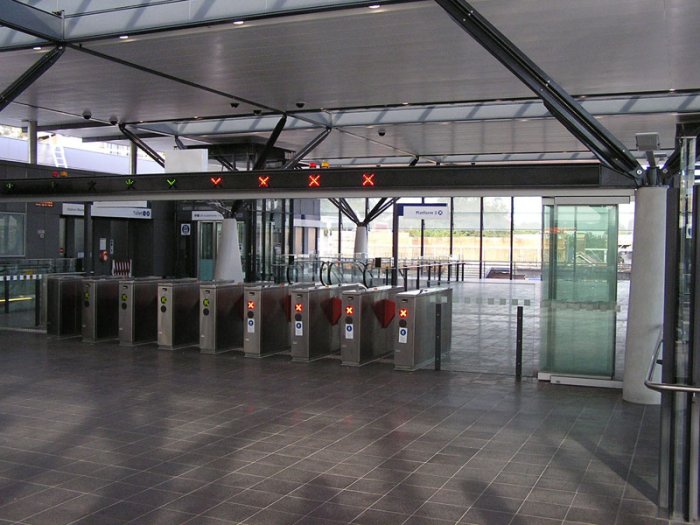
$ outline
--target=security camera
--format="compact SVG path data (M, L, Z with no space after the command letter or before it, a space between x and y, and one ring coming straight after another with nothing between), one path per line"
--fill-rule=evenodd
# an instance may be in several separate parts
M118 118L114 115L112 115L109 119L109 123L112 125L114 125L118 124Z
M85 109L82 113L82 117L86 120L90 120L92 118L92 114L90 110L89 109Z
M386 134L386 130L384 128L380 128L378 131L378 135L381 137L385 136Z
M260 115L262 114L262 110L260 109L254 109L253 112L255 115Z
M305 102L301 101L297 101L299 102L296 102L296 107L300 109L301 109L305 106Z
M239 106L239 102L234 102L236 101L232 102L231 101L230 106L233 108L237 108Z

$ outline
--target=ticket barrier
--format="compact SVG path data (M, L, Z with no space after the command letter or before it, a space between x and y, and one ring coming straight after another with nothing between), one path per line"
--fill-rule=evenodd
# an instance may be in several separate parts
M394 370L413 371L435 360L436 345L438 325L436 311L440 304L440 315L439 319L440 331L439 345L441 354L449 352L451 348L452 302L452 288L432 288L408 291L399 293L396 297L398 316L398 322L393 331Z
M119 303L118 299L119 289L119 279L114 277L97 277L93 278L83 278L82 283L82 342L93 343L118 339L119 331Z
M179 279L170 281L159 281L158 286L158 301L157 320L158 332L157 342L160 349L170 350L199 345L199 289L200 283L195 279Z
M200 332L199 347L201 352L212 354L237 349L243 349L243 313L244 287L243 283L225 282L201 282L200 289L199 305L200 312L199 320Z
M244 287L244 305L245 309L243 349L246 357L254 357L259 358L289 350L290 346L290 332L289 328L290 312L290 287L285 284L260 284Z
M342 292L343 303L342 316L341 357L343 365L352 366L361 366L391 353L396 311L395 306L396 295L404 289L401 287L384 286L362 290Z
M291 290L291 303L293 318L291 347L292 361L297 362L308 362L340 351L340 321L342 314L342 292L365 288L357 283L336 286L321 286L313 288Z
M119 281L119 346L134 346L156 342L158 337L157 311L158 305L158 285L162 279L155 277L148 277L144 278L124 279Z
M46 296L47 300L46 321L47 335L59 337L73 337L82 335L81 317L82 311L81 293L82 289L82 276L63 276L49 276L46 280Z

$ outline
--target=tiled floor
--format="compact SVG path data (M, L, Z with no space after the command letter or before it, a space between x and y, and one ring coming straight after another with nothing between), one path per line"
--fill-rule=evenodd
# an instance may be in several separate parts
M395 373L388 364L374 364L359 369L341 367L335 359L299 365L282 356L253 361L234 354L211 356L192 351L167 352L148 347L127 350L114 344L86 345L75 341L49 342L45 335L0 331L0 523L47 524L291 524L539 524L669 524L655 515L658 408L626 404L617 391L555 386L528 381L516 385L511 377L448 372Z

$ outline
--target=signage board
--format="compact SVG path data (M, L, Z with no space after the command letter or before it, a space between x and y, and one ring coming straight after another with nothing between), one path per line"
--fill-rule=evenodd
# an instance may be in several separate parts
M404 217L425 220L449 220L450 212L448 203L425 203L423 204L399 204L399 215Z

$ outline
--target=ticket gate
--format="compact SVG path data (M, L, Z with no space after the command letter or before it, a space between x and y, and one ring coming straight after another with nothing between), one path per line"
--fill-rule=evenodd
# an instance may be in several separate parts
M125 279L119 281L119 345L124 346L134 346L156 342L158 337L157 311L158 301L158 290L159 278L145 278Z
M200 311L199 322L200 331L199 348L202 353L216 353L243 348L243 310L244 288L243 283L226 282L207 282L200 285L199 307Z
M192 346L197 346L199 342L199 282L195 279L180 279L171 281L161 281L158 285L158 308L157 312L158 326L158 334L157 341L159 349L172 350Z
M95 278L85 278L82 282L82 342L93 343L117 339L119 334L119 303L118 299L119 287L118 278L110 278L99 277Z
M304 289L296 289L291 291L291 309L293 316L291 348L292 360L296 362L306 362L340 351L340 319L342 315L342 300L341 295L343 291L356 290L364 287L356 284L348 284L337 286L322 286Z
M290 332L289 328L290 312L290 287L285 284L261 284L244 287L244 294L245 322L243 347L246 357L262 357L282 352L290 348Z
M46 295L47 301L46 326L48 335L60 337L72 337L81 335L82 331L81 321L82 307L81 297L82 285L82 276L67 276L49 276L46 280Z
M398 313L398 322L393 331L394 370L413 371L435 359L438 324L436 315L437 305L440 305L440 336L439 341L441 354L449 353L451 346L452 307L452 289L446 288L433 288L401 292L396 297L396 301Z
M342 313L343 317L341 343L341 357L343 365L352 366L360 366L380 358L392 352L392 340L394 324L396 295L404 289L401 287L384 286L363 290L342 292L343 306Z

